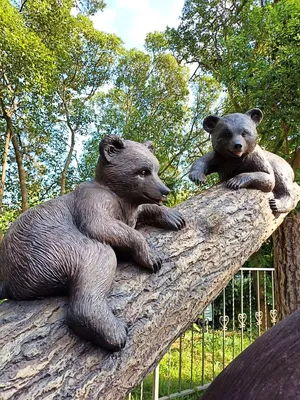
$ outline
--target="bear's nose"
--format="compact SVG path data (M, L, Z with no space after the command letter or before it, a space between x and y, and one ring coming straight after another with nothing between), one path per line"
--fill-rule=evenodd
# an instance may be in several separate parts
M170 192L170 189L164 185L161 185L160 187L160 191L163 196L167 196Z
M167 196L170 192L170 188L169 190L166 186L163 190L161 190L162 195Z
M237 143L235 144L234 145L234 149L241 149L242 148L242 144L238 143Z

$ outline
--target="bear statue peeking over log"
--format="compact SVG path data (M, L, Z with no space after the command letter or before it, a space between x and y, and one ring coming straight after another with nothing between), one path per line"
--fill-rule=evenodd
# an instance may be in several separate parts
M206 176L214 172L218 173L221 181L227 181L226 186L231 189L248 188L252 188L261 190L265 192L273 192L274 196L269 202L272 211L276 213L286 213L292 210L295 206L292 194L293 190L294 172L288 163L280 157L261 148L257 143L257 135L256 126L261 122L263 115L260 109L254 108L243 114L235 113L220 117L216 115L211 115L205 118L203 122L203 127L211 136L213 151L199 158L193 165L189 174L190 179L196 183L205 183Z
M0 298L23 300L34 299L47 296L65 294L69 294L69 305L67 315L68 326L79 336L93 343L114 351L120 349L125 345L127 333L126 325L114 316L107 303L107 295L111 287L117 263L115 251L127 252L140 265L152 272L160 270L162 260L149 247L143 235L134 229L138 221L170 230L178 230L184 227L185 223L180 213L162 205L169 191L158 176L159 164L153 153L153 147L149 141L144 144L122 139L114 135L108 135L100 143L99 150L100 154L96 169L96 176L94 181L82 183L71 193L46 202L23 213L9 228L1 244L0 251Z

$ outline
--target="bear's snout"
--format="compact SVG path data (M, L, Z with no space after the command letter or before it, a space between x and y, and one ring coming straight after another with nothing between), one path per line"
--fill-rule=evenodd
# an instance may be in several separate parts
M241 143L238 142L234 144L233 148L236 150L241 150L243 146Z
M170 193L170 189L163 184L161 184L159 188L159 190L162 196L166 196Z

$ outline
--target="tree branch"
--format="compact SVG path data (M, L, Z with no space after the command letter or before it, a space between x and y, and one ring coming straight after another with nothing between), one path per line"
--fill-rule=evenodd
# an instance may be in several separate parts
M256 190L243 189L232 192L221 184L177 206L187 220L187 228L178 232L168 232L148 227L142 230L148 241L163 257L163 267L159 273L151 274L128 263L119 264L109 301L118 316L127 322L129 328L126 346L122 351L112 354L82 341L68 331L65 321L67 299L56 298L24 302L6 301L0 307L0 372L1 399L51 398L54 394L57 398L120 400L153 369L174 340L190 325L227 284L242 265L261 245L283 221L285 215L273 216L267 200L271 196ZM300 187L295 184L295 198L300 199Z

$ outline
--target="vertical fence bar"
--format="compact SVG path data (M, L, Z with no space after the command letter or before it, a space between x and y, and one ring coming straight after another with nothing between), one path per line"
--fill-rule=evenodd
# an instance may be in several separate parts
M270 311L271 321L272 325L275 325L277 318L277 310L275 308L275 303L274 286L274 270L272 270L271 273L272 292L272 310Z
M204 349L205 343L204 339L205 327L205 320L203 317L202 332L202 338L201 355L201 378L202 386L204 383L204 364L205 354ZM204 315L203 316L204 318Z
M143 400L143 395L144 383L142 380L140 387L140 400Z
M215 308L214 306L214 302L213 300L212 307L212 340L213 344L212 353L212 377L214 380L215 376L215 332L214 315Z
M170 394L171 380L171 351L169 347L168 356L168 387L167 391L169 397Z
M261 327L260 329L261 322L261 318L260 301L260 280L259 271L257 271L257 314L256 312L257 317L258 335L259 337L261 334Z
M223 290L223 344L223 370L225 367L225 337L226 321L226 317L225 308L226 304L225 291L225 287Z
M178 387L178 391L181 392L182 386L182 334L180 337L179 355L179 370Z
M232 282L232 330L233 328L232 341L233 344L232 349L232 359L234 359L235 355L235 296L234 287L235 277L233 277Z
M241 316L240 320L241 334L241 351L243 351L244 347L244 311L244 307L243 302L244 298L243 283L244 285L243 276L243 271L241 271Z
M267 303L267 286L266 271L264 271L264 306L265 322L265 332L268 328L268 320Z
M155 369L153 373L153 379L152 396L152 400L158 400L159 398L159 364Z
M190 372L190 387L194 386L193 385L193 377L194 359L194 326L192 323L191 332L191 355Z
M249 271L249 315L249 321L250 337L250 341L252 344L252 274L250 269Z

